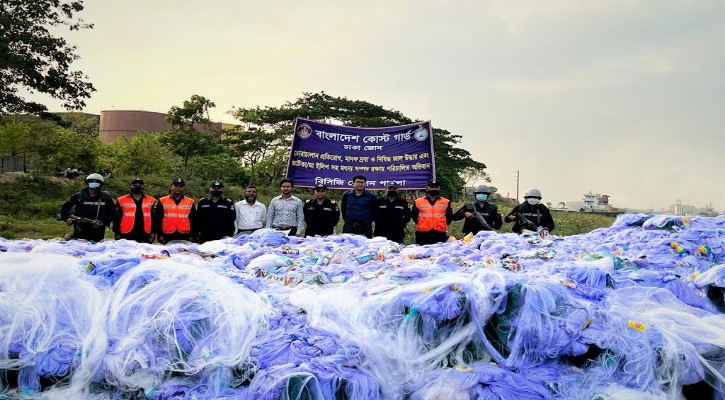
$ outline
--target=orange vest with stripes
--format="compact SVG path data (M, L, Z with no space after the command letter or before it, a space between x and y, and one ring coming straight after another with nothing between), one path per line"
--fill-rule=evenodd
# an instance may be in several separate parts
M177 204L170 195L162 197L159 201L163 206L162 232L165 234L170 234L175 232L184 233L182 234L190 233L191 227L189 215L194 205L194 200L186 196Z
M426 232L432 230L444 232L447 230L446 211L449 205L449 200L444 198L440 197L431 205L427 198L423 197L415 200L415 207L419 210L417 228L418 231Z
M132 196L128 194L117 198L118 204L122 210L122 217L120 223L120 233L125 234L131 232L134 226L136 214L136 204ZM146 233L151 233L151 209L156 200L155 198L148 196L144 196L142 199L143 226Z

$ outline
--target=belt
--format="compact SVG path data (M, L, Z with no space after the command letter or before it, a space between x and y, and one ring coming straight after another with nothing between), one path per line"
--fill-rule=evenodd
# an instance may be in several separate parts
M354 227L362 227L369 226L372 224L369 222L347 222L347 224L349 224L353 226Z
M294 226L293 226L273 227L275 226L271 227L276 230L289 230L295 228L295 229L298 227Z
M249 229L240 229L237 231L242 232L253 232L259 229L262 229L260 228L253 228Z

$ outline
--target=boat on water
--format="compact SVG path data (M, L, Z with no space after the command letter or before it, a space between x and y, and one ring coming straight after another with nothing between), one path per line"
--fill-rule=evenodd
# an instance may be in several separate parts
M570 211L615 216L624 213L625 210L615 208L610 205L609 202L610 195L605 194L593 193L590 191L583 195L582 201L567 202L565 205L565 210Z

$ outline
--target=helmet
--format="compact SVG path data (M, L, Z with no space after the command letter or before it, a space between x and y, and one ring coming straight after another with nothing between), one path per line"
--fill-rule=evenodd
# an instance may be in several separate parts
M87 182L91 180L96 180L101 182L102 184L104 181L104 180L103 176L97 173L93 173L89 175L88 175L85 180Z
M542 198L541 193L538 189L530 189L525 193L524 198L532 197L540 199Z
M478 193L491 194L491 191L489 187L485 185L479 185L474 189L473 193L476 194Z

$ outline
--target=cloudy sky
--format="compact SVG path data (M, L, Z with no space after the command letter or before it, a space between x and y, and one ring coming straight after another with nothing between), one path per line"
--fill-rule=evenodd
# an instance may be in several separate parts
M613 206L659 210L679 199L686 205L725 207L725 1L598 1L570 0L524 1L390 0L338 1L132 0L116 2L86 0L82 18L95 24L95 29L63 35L78 47L79 60L73 66L87 74L97 89L84 111L95 113L105 109L140 109L163 112L198 93L218 104L212 116L221 122L235 122L226 112L233 107L277 106L300 97L303 92L318 92L372 102L463 136L462 144L476 160L486 163L494 186L514 197L519 170L521 192L536 186L548 202L579 200L587 190L610 195ZM60 109L51 101L45 101L53 110Z

